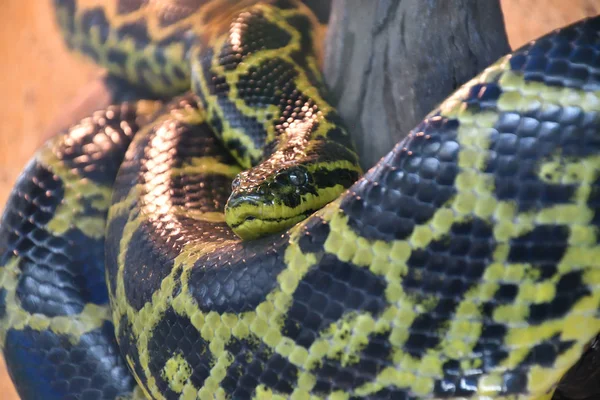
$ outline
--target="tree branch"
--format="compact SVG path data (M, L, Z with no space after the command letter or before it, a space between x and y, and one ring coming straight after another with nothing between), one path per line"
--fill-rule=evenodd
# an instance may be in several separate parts
M347 124L358 148L363 167L369 168L413 128L429 112L453 91L510 50L499 0L480 1L470 0L333 0L326 46L324 73L341 116Z

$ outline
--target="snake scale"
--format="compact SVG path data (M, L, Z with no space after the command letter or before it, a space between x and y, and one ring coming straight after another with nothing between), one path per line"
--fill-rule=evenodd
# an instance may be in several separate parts
M600 333L600 46L600 18L592 18L551 33L502 58L445 100L363 177L346 128L329 102L319 70L318 22L305 6L292 0L232 1L55 0L56 14L68 45L132 84L171 100L164 103L142 100L114 105L93 114L47 142L25 168L12 191L0 223L0 341L11 376L22 399L432 399L581 399L598 397L600 381L596 336Z

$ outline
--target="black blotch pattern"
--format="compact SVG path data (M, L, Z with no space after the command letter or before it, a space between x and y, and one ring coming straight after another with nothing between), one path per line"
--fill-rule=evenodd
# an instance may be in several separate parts
M517 50L510 59L511 69L523 75L526 81L537 81L553 86L569 87L588 91L600 89L600 39L597 33L600 28L600 17L594 17L545 36Z
M145 20L138 20L138 21L125 24L119 27L116 33L119 40L123 40L127 38L133 40L136 49L141 50L145 48L151 41L148 31L147 24Z
M116 65L121 66L125 65L129 56L125 51L118 49L111 48L107 49L107 58L109 63Z
M116 292L116 281L118 269L118 258L120 251L119 240L106 240L111 244L106 246L105 247L105 262L107 281L110 289L110 293L115 294ZM129 213L125 213L117 217L113 217L109 222L107 227L106 234L106 238L120 238L128 219Z
M93 60L96 62L100 62L100 55L96 49L88 43L84 43L80 45L79 49L82 53L87 55L88 56Z
M319 0L302 0L313 12L321 23L326 23L329 21L329 17L331 12L331 2L326 2Z
M375 400L418 400L419 398L409 394L408 389L404 389L392 387L393 388L386 388L382 389L375 393L369 395L368 399ZM350 397L350 400L361 400L365 397L356 397L352 396L354 397Z
M123 357L129 357L129 358L133 364L133 373L137 376L142 386L147 387L147 378L142 367L140 360L140 356L137 345L137 341L133 334L131 325L128 321L126 316L122 316L120 320L119 329L117 334L119 346L119 349Z
M4 319L6 315L6 295L7 293L6 289L2 288L0 288L0 320Z
M386 307L385 294L386 283L384 278L373 274L367 270L339 260L333 255L325 255L319 264L311 269L301 280L293 296L292 304L287 313L283 330L286 335L294 340L297 344L308 348L325 328L342 317L346 313L352 311L370 312L375 317Z
M99 7L95 7L84 12L81 18L81 27L84 33L90 37L93 29L96 29L99 35L100 44L104 44L109 36L110 30L110 25L108 21L103 8Z
M316 383L312 391L318 394L324 394L338 390L344 392L352 391L358 387L374 379L381 370L392 365L391 355L392 353L392 346L389 341L389 332L369 335L368 343L358 354L358 362L345 366L343 366L339 360L325 358L319 366L312 370L316 378ZM342 353L337 356L341 357Z
M299 206L302 202L302 196L309 194L317 195L317 189L331 188L340 185L344 188L350 187L359 177L359 173L353 170L342 168L329 170L325 168L317 168L311 175L309 179L309 184L297 187L293 190L289 190L289 182L284 182L282 186L276 179L270 186L275 191L281 189L277 200L287 207L294 208ZM306 214L311 214L316 210L308 210Z
M5 212L0 223L0 249L4 250L0 256L0 265L4 265L14 256L20 257L18 266L19 272L16 294L23 308L32 313L42 313L49 316L68 315L79 313L86 302L105 304L107 300L106 289L104 283L104 267L102 262L103 240L89 238L77 229L71 229L61 236L56 236L46 230L46 225L52 218L64 195L64 184L46 168L36 162L32 162L27 167L14 188L8 201Z
M556 286L556 293L554 297L550 302L530 305L530 312L527 321L530 324L535 325L547 320L555 319L559 319L568 313L577 302L584 297L591 294L589 289L583 279L583 271L578 270L566 273L560 278Z
M163 369L170 358L179 355L187 362L191 372L189 380L195 387L202 387L206 378L210 375L210 369L215 361L208 347L208 343L204 340L188 318L177 314L174 310L168 309L152 331L148 342L149 368L160 391L168 398L179 398L177 393L172 391L162 373Z
M452 120L441 117L432 117L422 123L375 168L364 178L351 188L351 194L343 199L340 206L349 219L348 223L357 234L368 239L374 239L387 241L407 239L416 225L428 222L433 216L436 210L448 201L455 193L454 181L458 173L457 161L459 145L456 139L456 131L459 124L457 120Z
M301 44L299 53L306 55L310 54L314 54L314 46L311 33L313 32L314 28L312 22L308 16L296 14L297 15L292 15L286 18L287 23L291 26L300 34Z
M443 375L442 379L436 380L434 387L434 393L441 398L470 397L477 391L479 377L484 373L495 370L498 366L509 354L505 346L504 338L508 330L505 325L489 322L483 326L482 331L473 350L473 357L477 357L481 362L480 368L469 372L465 372L457 360L449 360L444 363L442 367Z
M126 297L129 305L139 311L145 304L152 299L152 295L160 288L162 282L171 272L176 257L181 253L181 243L155 239L155 232L167 228L158 222L154 223L147 221L142 221L131 237L126 253L123 277ZM164 233L164 238L171 236L168 231ZM140 285L141 281L145 285Z
M286 243L290 238L286 235L266 237L255 241L234 243L221 246L217 255L208 254L201 257L196 261L189 277L189 291L203 312L215 311L219 313L229 312L234 313L240 313L252 310L266 299L267 294L271 292L277 283L276 277L286 266L283 256L278 249Z
M255 148L261 148L265 145L265 141L267 134L262 123L258 121L253 117L249 117L240 112L232 102L227 97L230 89L224 78L213 73L211 69L211 61L214 56L213 51L210 49L206 51L206 55L202 57L201 62L202 73L209 89L209 94L216 96L219 108L223 111L225 118L229 123L229 126L233 129L242 129L253 142ZM215 116L210 121L210 123L217 133L221 133L223 129L220 119ZM252 164L256 165L260 160L252 160ZM203 92L198 87L199 93ZM226 147L229 144L225 143Z
M20 260L19 267L21 273L16 290L16 294L23 308L32 313L40 313L50 316L69 315L81 312L86 303L100 304L107 304L108 296L104 278L104 265L103 261L104 247L104 240L90 238L77 229L71 229L61 237L47 236L46 241L49 247L39 246L33 247L29 254Z
M283 48L288 45L291 39L291 35L287 32L276 25L268 21L259 10L250 10L250 12L242 14L235 19L235 24L240 27L234 32L230 31L229 39L222 48L219 54L219 64L229 71L235 69L248 56L254 53L264 50L271 50ZM231 43L231 35L235 34L236 39L236 43Z
M298 241L298 245L303 253L315 253L324 251L323 247L331 229L327 222L319 218L311 218L307 223Z
M7 202L0 224L0 248L2 252L0 256L0 265L5 265L14 256L25 256L40 242L47 240L49 235L41 227L51 220L64 195L64 183L44 166L34 160L26 167L13 190Z
M110 400L130 392L133 388L134 382L120 354L113 332L114 326L106 321L102 327L91 332L84 334L76 344L72 344L68 337L55 334L47 330L37 331L27 328L21 331L11 330L7 332L4 354L7 360L19 360L19 362L9 362L8 367L12 378L22 398L57 400L81 398L80 399Z
M62 25L67 32L71 34L75 31L75 26L74 22L76 5L74 0L54 0L55 10L60 10L66 14L66 20L61 22L67 23Z
M470 87L468 95L463 101L466 105L468 110L472 112L480 112L488 110L493 110L496 106L497 101L502 93L502 90L498 84L494 82L484 83L476 84Z
M156 74L153 69L148 60L143 58L136 61L134 68L137 72L136 77L137 81L137 85L141 87L153 87L159 80L165 86L169 85L170 81L164 77L161 73Z
M310 147L306 151L307 159L317 162L326 162L347 161L357 166L359 160L357 155L353 150L353 146L345 146L344 140L338 141L320 138L315 138Z
M561 340L560 335L558 334L550 338L539 343L532 347L523 361L523 364L530 365L539 365L543 367L552 367L558 357L571 348L575 344L575 340Z
M511 112L501 113L492 133L485 171L494 175L494 194L500 200L515 202L520 212L572 202L578 184L560 183L555 184L542 180L538 175L542 163L553 158L560 163L568 162L571 157L586 157L597 153L600 148L600 139L597 134L600 127L600 119L597 112L585 112L577 107L561 107L550 104L545 104L522 114ZM559 171L559 175L567 173Z
M496 367L509 355L508 351L505 347L505 341L504 341L507 330L506 325L490 322L485 324L476 344L473 349L473 353L479 355L482 361L482 369L485 371L491 371Z
M462 370L460 363L456 360L449 360L444 363L442 367L444 377L440 380L436 380L434 385L433 392L442 398L464 397L467 398L472 396L477 390L478 380L480 373L479 371L469 374L465 374Z
M589 197L587 201L587 206L593 211L594 215L592 219L591 223L598 227L600 224L600 174L591 185L591 191Z
M319 188L333 187L337 185L341 185L345 188L349 187L356 182L359 177L358 171L341 168L342 169L335 169L331 170L323 169L318 169L313 172L313 178Z
M510 241L510 248L507 261L513 263L528 263L536 265L556 264L560 262L568 247L569 227L562 225L540 225L535 227L532 231Z
M234 399L251 398L257 385L262 384L270 388L276 393L292 394L297 379L298 371L297 367L281 356L275 353L256 338L241 340L232 337L225 348L234 358L221 385L226 392Z
M433 309L418 316L411 326L411 333L403 347L407 352L415 356L422 356L430 349L435 347L444 335L439 331L448 328L457 307L467 291L480 279L486 267L492 260L495 247L492 227L486 222L475 218L469 221L453 224L447 236L433 241L425 249L414 249L408 261L408 272L402 281L402 285L407 295L425 299L429 298L438 299Z
M241 99L250 107L265 108L270 105L279 106L281 110L280 114L295 107L298 113L301 108L309 99L305 96L299 93L293 81L299 73L295 66L284 60L277 58L273 58L264 61L259 65L251 67L246 74L240 75L236 86Z

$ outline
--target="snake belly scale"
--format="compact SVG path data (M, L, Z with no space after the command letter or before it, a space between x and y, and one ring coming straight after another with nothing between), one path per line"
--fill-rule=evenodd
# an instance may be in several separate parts
M320 26L307 8L294 1L129 1L56 0L57 17L68 44L121 77L162 97L179 96L164 103L144 100L111 106L81 121L43 146L18 179L0 222L0 340L12 379L23 399L464 399L580 399L595 394L595 370L579 376L575 364L588 362L600 329L600 231L600 18L591 18L545 36L497 61L437 107L363 177L350 139L326 92L318 67L320 50L313 45ZM567 372L581 383L575 388L560 381Z

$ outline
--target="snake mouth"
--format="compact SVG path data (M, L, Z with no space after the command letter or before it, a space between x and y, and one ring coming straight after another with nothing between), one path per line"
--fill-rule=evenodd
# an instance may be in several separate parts
M297 223L305 219L316 211L312 209L293 215L278 215L271 217L266 217L265 214L260 212L260 206L254 212L236 213L236 215L226 214L226 221L236 235L245 240L257 239L257 238L282 231L291 227Z

